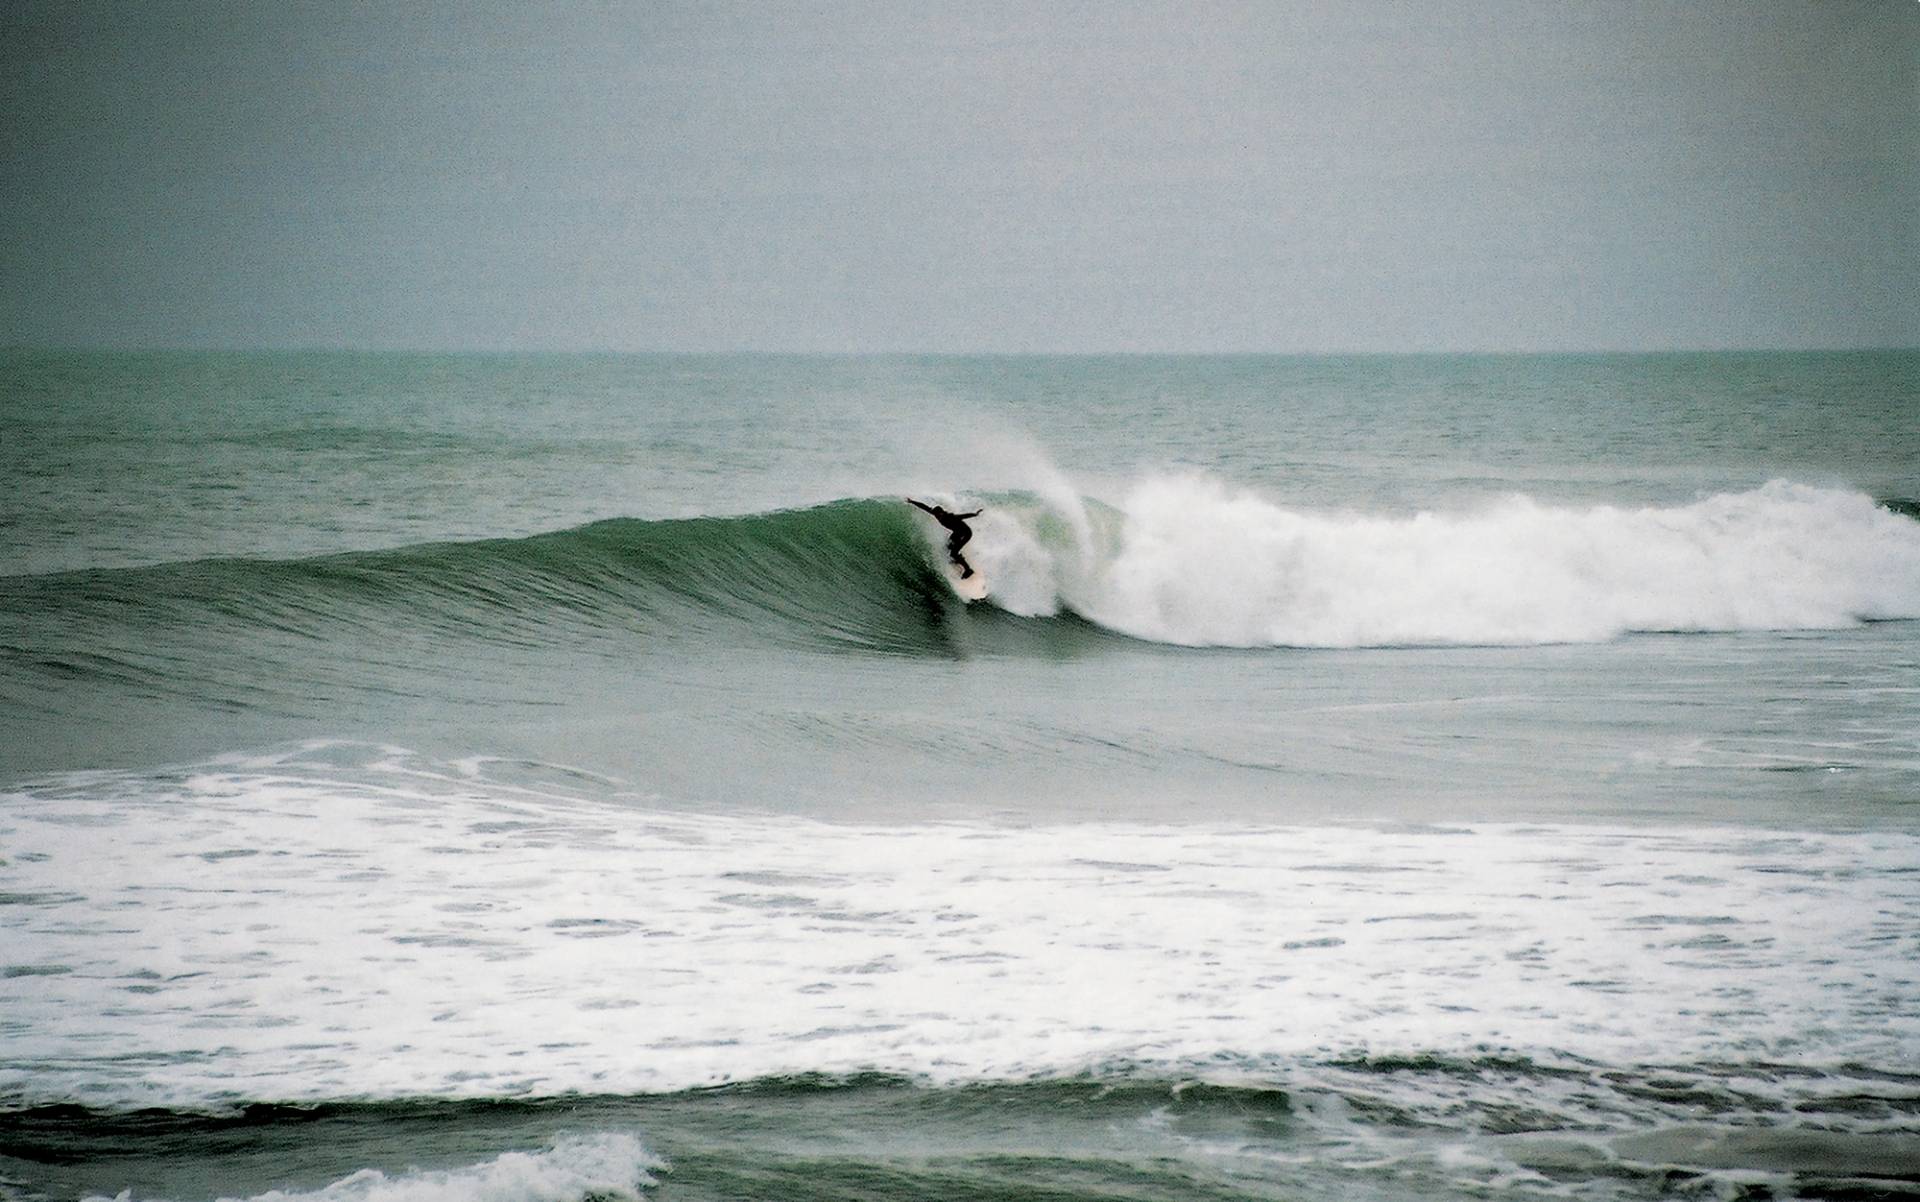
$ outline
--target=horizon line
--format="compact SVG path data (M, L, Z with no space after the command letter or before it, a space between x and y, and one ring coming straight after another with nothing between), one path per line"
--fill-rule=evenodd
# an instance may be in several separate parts
M1670 355L1895 353L1920 351L1920 344L1862 344L1850 345L1611 347L1527 349L1486 348L1381 350L1369 349L1282 350L1274 349L1135 349L1113 350L1061 349L829 349L736 348L454 347L420 345L280 344L2 343L0 354L330 354L523 357L888 358L1289 358L1309 359L1491 357L1621 357Z

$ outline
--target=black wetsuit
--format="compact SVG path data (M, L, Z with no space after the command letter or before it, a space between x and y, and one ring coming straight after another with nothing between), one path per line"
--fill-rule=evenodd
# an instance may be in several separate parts
M947 550L951 561L962 568L962 580L973 575L973 569L960 553L960 549L973 537L973 532L964 519L979 516L981 509L957 515L938 506L930 506L907 497L910 504L928 513L949 531Z

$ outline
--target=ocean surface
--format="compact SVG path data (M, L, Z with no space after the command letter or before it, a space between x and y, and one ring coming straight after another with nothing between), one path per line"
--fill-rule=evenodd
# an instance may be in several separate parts
M0 354L0 1198L432 1200L1880 1198L1920 1192L1920 352L1504 357L823 357L13 353ZM970 607L943 580L939 532L904 496L984 508L969 552L993 593Z

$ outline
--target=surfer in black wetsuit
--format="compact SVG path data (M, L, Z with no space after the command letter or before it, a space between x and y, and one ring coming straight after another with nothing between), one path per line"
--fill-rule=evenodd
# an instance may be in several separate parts
M949 531L947 549L951 562L962 568L961 579L967 579L975 573L959 550L974 536L965 519L979 516L982 510L956 514L936 505L931 506L910 498L906 498L910 504L928 513Z

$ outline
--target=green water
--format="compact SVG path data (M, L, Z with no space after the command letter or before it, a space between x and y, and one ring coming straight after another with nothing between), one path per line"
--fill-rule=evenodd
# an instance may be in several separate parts
M1361 358L488 356L5 353L0 372L0 1197L250 1198L280 1188L335 1198L894 1198L1850 1196L1915 1189L1920 906L1911 867L1920 830L1920 353ZM908 494L985 508L970 548L993 593L970 607L942 583L938 533L903 503Z

